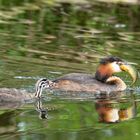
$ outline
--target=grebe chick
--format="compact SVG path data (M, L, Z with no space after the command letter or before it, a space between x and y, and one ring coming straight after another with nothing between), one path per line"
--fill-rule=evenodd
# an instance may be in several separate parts
M106 57L108 58L101 59L100 63L95 74L96 75L89 74L77 73L73 73L67 74L52 81L49 80L45 78L38 80L36 84L36 90L35 97L41 97L42 89L46 89L44 88L50 89L63 91L88 92L94 93L103 92L108 93L112 92L116 92L125 90L127 86L126 85L122 79L116 76L113 76L114 73L116 73L124 71L128 73L129 73L133 80L133 83L135 83L137 78L137 73L133 67L126 62L117 57Z

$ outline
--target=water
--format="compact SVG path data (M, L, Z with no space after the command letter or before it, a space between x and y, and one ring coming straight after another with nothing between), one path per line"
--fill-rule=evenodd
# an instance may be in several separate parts
M107 3L104 1L96 1L92 2L86 1L81 1L77 2L71 1L51 1L43 0L39 1L29 0L14 0L10 1L0 0L0 83L0 87L23 89L33 93L35 91L34 87L36 80L42 77L46 77L50 79L54 79L64 74L72 72L77 72L94 73L100 59L106 56L111 55L120 57L125 60L134 63L137 70L140 71L140 58L139 56L140 50L139 46L140 42L140 24L139 26L140 18L139 14L140 6L136 3ZM98 99L84 93L75 96L75 94L66 96L65 94L59 93L44 92L42 101L29 101L24 104L18 102L12 103L1 103L0 114L0 139L28 139L53 139L60 140L64 139L75 140L84 140L97 139L101 140L108 139L124 139L128 140L133 139L140 139L140 128L139 123L140 119L139 90L139 79L133 87L134 91L128 91L122 96L104 99ZM128 85L130 88L131 80L126 74L119 74Z

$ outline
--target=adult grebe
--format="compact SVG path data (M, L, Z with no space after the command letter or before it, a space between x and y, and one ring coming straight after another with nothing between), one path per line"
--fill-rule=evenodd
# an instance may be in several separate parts
M67 74L52 81L49 80L45 78L38 80L36 84L36 90L35 97L41 97L42 91L42 89L46 89L44 88L51 89L65 91L73 91L78 92L76 91L85 92L99 93L103 92L107 93L121 91L125 90L127 86L126 85L122 79L116 76L113 76L114 72L115 73L124 71L129 73L133 80L133 83L135 83L137 78L137 73L131 65L117 57L106 57L108 58L101 59L100 63L95 74L96 75L89 74L77 73L73 73Z

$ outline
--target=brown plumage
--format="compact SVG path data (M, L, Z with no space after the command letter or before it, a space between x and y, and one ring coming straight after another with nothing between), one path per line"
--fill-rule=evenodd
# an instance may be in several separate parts
M52 87L49 88L54 89L56 89L66 91L77 91L92 92L96 92L96 93L100 92L104 92L119 91L124 90L126 87L125 83L119 78L114 76L109 78L111 79L112 77L111 83L110 81L102 82L96 79L95 76L94 76L90 74L73 73L71 73L57 79L58 80L53 81L54 83Z
M127 71L131 76L133 80L133 84L136 81L137 75L133 68L125 62L119 58L117 57L108 57L101 60L96 72L95 75L90 74L78 73L73 73L67 74L52 81L50 81L47 79L41 79L37 82L36 87L36 92L35 96L40 98L43 87L44 88L47 88L55 90L66 91L92 92L93 93L104 92L108 93L116 91L122 91L126 89L126 85L119 77L113 76L113 74L118 72Z

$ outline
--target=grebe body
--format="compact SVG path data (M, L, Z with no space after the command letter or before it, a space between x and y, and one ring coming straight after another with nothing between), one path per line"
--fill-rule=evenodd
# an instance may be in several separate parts
M90 74L78 73L69 73L71 74L67 74L64 76L60 77L57 79L51 82L53 82L54 83L52 87L52 89L60 90L65 91L74 91L91 92L96 92L94 93L102 92L106 92L121 91L125 89L126 88L126 84L119 78L114 76L114 77L111 78L115 78L113 79L120 82L114 84L112 83L109 84L109 82L107 83L102 82L97 80L94 75Z
M114 76L114 73L116 73L124 71L129 73L133 80L133 82L134 84L137 78L137 73L131 65L117 57L106 57L108 58L101 59L100 63L95 74L94 75L90 74L78 73L73 73L67 74L56 79L51 81L46 78L41 79L37 81L36 86L36 90L35 97L41 97L42 91L44 89L50 89L63 91L88 92L97 93L106 92L106 93L122 91L126 89L127 86L126 85L122 79L116 76Z

